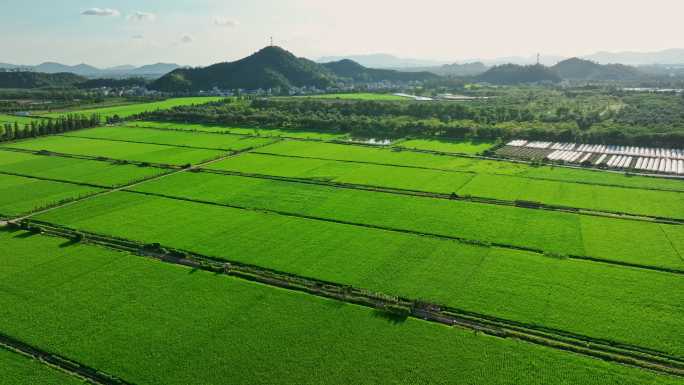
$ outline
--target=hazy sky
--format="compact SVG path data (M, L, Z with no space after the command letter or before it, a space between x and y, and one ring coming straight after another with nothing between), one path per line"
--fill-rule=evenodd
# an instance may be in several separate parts
M537 53L567 56L587 54L602 50L614 51L631 50L648 51L683 47L682 18L684 14L684 0L631 1L627 0L469 0L429 0L413 1L391 0L184 0L0 0L0 62L35 64L45 61L58 61L68 64L87 63L100 66L165 62L194 65L204 65L219 61L233 60L252 53L267 44L269 36L274 35L276 43L300 56L314 58L327 55L375 53L389 53L404 57L458 61L471 58L490 58L508 56L530 56Z

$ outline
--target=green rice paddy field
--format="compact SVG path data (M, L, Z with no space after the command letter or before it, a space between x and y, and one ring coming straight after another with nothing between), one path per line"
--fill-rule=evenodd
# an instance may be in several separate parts
M178 165L183 165L189 163L198 163L217 158L225 154L225 151L181 147L153 144L123 142L63 136L48 136L30 140L9 143L1 146L3 147L39 151L44 150L73 155L80 155L94 157L103 157L120 160Z
M470 239L538 249L554 253L587 256L609 260L684 270L684 262L680 257L684 251L668 239L684 239L684 226L633 221L540 210L391 194L297 183L248 178L237 176L183 173L142 185L135 190L256 209L262 209L331 220Z
M527 177L560 181L622 186L627 187L652 188L666 189L676 191L684 191L684 183L678 180L630 176L599 171L546 167L532 167L526 164L443 155L438 155L404 151L394 151L388 148L383 148L326 143L294 141L284 141L258 150L259 152L277 155L345 161L432 169L449 171L523 176Z
M44 208L52 206L58 203L75 199L102 191L102 189L59 182L2 174L0 172L0 217L5 218L9 218L29 213Z
M128 141L175 146L185 146L190 147L229 151L239 151L254 147L262 146L274 142L274 139L262 138L255 138L237 135L223 134L224 135L191 132L171 131L143 128L132 127L110 126L108 127L99 127L65 134L65 136L74 137L121 141Z
M163 109L169 109L173 107L207 103L224 99L220 97L188 97L186 98L173 98L158 102L142 103L137 103L125 105L90 109L67 111L51 113L45 115L45 117L54 118L68 114L98 114L103 118L111 117L116 115L123 118L145 112Z
M167 122L138 121L127 122L127 126L134 127L154 128L174 130L196 131L200 132L223 133L267 137L281 137L303 139L328 140L334 140L345 139L349 135L314 131L291 130L266 128L231 127L205 124L173 123Z
M13 290L0 290L0 330L16 338L136 384L220 384L229 379L231 383L269 384L388 384L427 383L514 384L676 384L676 378L541 347L510 339L500 339L412 319L397 323L369 309L188 269L85 245L63 246L63 240L35 235L3 232L0 236L6 267L0 271L2 286ZM9 368L9 378L17 377L19 384L27 383L24 369L0 351L0 368ZM55 382L47 378L48 383L71 383L75 381Z
M14 115L0 114L0 130L5 123L10 123L14 124L15 122L19 124L20 129L23 129L25 124L30 124L30 122L36 120L41 120L39 119L30 117L20 116Z
M574 260L565 260L519 251L462 244L454 241L255 211L119 192L39 215L36 219L77 229L197 252L201 254L243 262L301 275L414 298L427 298L454 306L501 317L649 347L680 355L684 354L684 341L677 337L684 321L681 317L684 290L675 290L665 297L662 292L682 285L681 275ZM158 221L158 213L164 213L164 221Z
M394 146L410 149L424 150L451 153L474 155L480 154L494 146L494 142L470 141L464 141L441 139L412 139L410 140L402 141Z
M594 210L684 219L684 192L676 191L658 191L641 188L610 186L530 178L525 176L481 173L457 172L376 164L356 163L343 161L247 153L235 158L231 158L209 165L209 169L337 182L446 194L456 193L460 195L512 201L519 200L534 201L552 205L556 205ZM257 151L270 151L271 145Z
M24 216L47 206L53 210L30 216L29 219L147 244L159 245L390 295L420 299L535 329L620 345L632 351L649 351L684 362L684 225L643 218L607 216L606 211L684 220L684 181L538 166L394 148L326 143L330 136L287 138L290 132L138 122L137 126L110 126L0 144L0 217ZM136 384L275 383L306 384L454 383L468 384L672 384L680 379L514 339L485 336L459 327L450 328L410 318L398 321L385 313L298 292L255 284L242 279L197 271L63 238L0 229L0 332ZM407 191L529 201L604 212L599 215L417 196ZM0 373L4 369L18 384L51 381L52 368L27 383L22 367L39 364L0 348ZM468 154L482 151L481 144L413 140L399 143L399 147ZM126 163L197 164L213 160L205 169L176 170L175 174L154 178L172 170ZM137 181L137 184L122 191L112 189Z
M15 352L4 349L0 346L0 374L3 384L20 385L68 385L85 384L85 382L77 378L42 364L38 361L27 357Z
M106 187L115 187L161 174L168 171L159 168L143 167L127 164L117 164L109 162L81 159L53 156L38 155L27 153L0 150L0 172L15 174L25 176L96 185Z

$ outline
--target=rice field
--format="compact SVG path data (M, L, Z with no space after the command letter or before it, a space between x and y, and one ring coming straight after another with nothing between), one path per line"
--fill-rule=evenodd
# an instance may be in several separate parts
M85 382L75 377L71 376L56 369L51 368L33 359L12 351L6 350L0 347L0 371L2 378L3 384L22 385L68 385L85 384Z
M127 126L133 127L154 128L160 128L172 130L181 130L216 133L226 133L240 135L247 135L261 137L277 137L301 139L328 140L342 140L347 138L348 134L340 134L311 130L307 131L301 130L293 130L266 128L232 127L215 125L167 122L137 121L127 122Z
M584 209L681 219L684 219L684 193L675 191L661 191L539 179L522 176L467 172L455 172L431 169L411 168L373 164L356 163L340 161L276 156L247 153L235 158L231 158L209 165L208 169L219 170L346 183L447 194L455 193L459 195L511 201L522 200Z
M272 143L274 140L266 138L253 138L244 136L227 134L223 135L193 132L168 131L146 128L111 126L106 127L99 127L67 133L65 136L73 137L108 140L125 141L174 146L184 147L188 147L229 151L239 151Z
M38 178L42 178L109 187L119 186L158 175L169 171L158 168L143 167L127 164L119 164L108 162L53 156L49 156L9 151L0 151L0 172L23 175Z
M22 215L66 201L93 194L103 190L97 188L77 185L3 174L0 173L0 218L10 218Z
M677 191L684 191L684 183L678 180L673 180L608 173L601 171L561 168L547 166L539 167L532 167L526 164L503 161L484 160L473 158L400 151L384 148L374 148L366 146L357 146L327 143L284 141L260 149L258 152L286 156L294 156L353 162L367 162L379 164L463 172L488 173L549 179L560 181L622 186L628 187L670 189Z
M410 149L424 150L440 152L473 155L479 155L493 147L495 143L493 142L474 141L462 140L436 139L409 139L411 140L402 141L394 146Z
M184 106L196 104L201 104L224 99L220 97L187 97L185 98L173 98L157 102L143 103L136 103L125 105L88 109L64 111L46 114L45 117L54 118L68 114L99 114L103 119L106 118L116 116L124 118L141 113L163 109L168 109L179 106Z
M306 143L284 142L261 151L279 155L313 157L319 157L325 159L355 162L368 162L413 167L433 168L457 171L482 172L493 173L505 175L514 175L557 180L609 185L619 185L630 187L673 189L682 191L682 181L602 172L595 170L571 169L545 166L541 167L501 160L496 161L465 157L417 153L413 152L403 151L399 147L391 150L380 148L363 148L359 147L345 148L340 145L329 143ZM404 142L400 142L397 146L401 147Z
M177 165L183 165L189 163L198 163L217 158L225 154L225 151L190 148L186 148L164 145L137 143L119 142L104 140L62 136L48 136L35 139L11 143L0 146L4 147L37 151L47 151L73 155L77 155L93 157L102 157L119 160Z
M413 298L422 298L481 313L538 325L543 325L586 335L645 346L681 355L684 347L677 335L684 318L680 317L683 289L666 296L658 294L682 284L679 275L577 260L562 259L514 250L470 245L443 239L263 212L119 192L82 202L37 216L36 219L87 231L149 243L159 242L163 245L219 258L237 261L300 275ZM158 213L164 213L164 222L157 219ZM620 323L608 322L618 318Z
M9 123L14 124L15 122L19 125L20 129L24 129L24 125L32 123L30 122L36 120L40 120L42 119L32 117L20 116L14 115L0 114L0 129L2 129L5 123Z
M684 251L674 247L661 228L668 228L677 237L684 237L684 226L623 220L523 208L502 206L373 192L297 183L248 178L237 176L184 173L137 186L134 190L231 205L252 209L261 209L343 222L475 240L541 250L551 253L587 256L613 261L684 270L684 261L679 257Z
M448 383L455 378L472 383L509 384L513 381L529 384L591 383L596 384L676 384L675 378L507 339L493 338L455 328L449 328L413 319L397 322L369 309L208 273L156 262L88 245L62 246L61 239L4 232L0 234L2 251L14 250L5 257L8 268L0 271L3 284L14 289L0 291L0 330L14 337L136 384L224 384L227 378L236 383L270 384L274 381L290 384L369 384ZM0 354L0 366L14 365Z
M386 296L427 302L507 326L520 324L527 330L575 339L590 352L610 346L637 354L665 357L668 366L684 361L684 280L684 224L684 185L682 181L473 158L494 144L412 139L385 146L332 143L349 137L326 133L132 121L127 125L102 127L0 144L0 219L23 217L77 231L63 238L0 228L0 333L135 384L243 383L346 384L462 383L483 384L675 384L680 378L601 360L588 353L575 354L533 339L499 338L464 328L425 322L419 311L407 318L390 316L387 312L322 298L307 292L261 285L235 275L213 274L89 244L93 233L156 247L200 254L218 261L235 262ZM36 362L0 350L0 375L19 383L70 383L53 378L52 369L26 374ZM198 169L167 168L210 162Z

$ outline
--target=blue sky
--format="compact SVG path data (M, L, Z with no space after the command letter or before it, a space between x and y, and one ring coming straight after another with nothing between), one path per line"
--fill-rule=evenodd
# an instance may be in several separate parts
M683 47L680 18L684 11L682 0L652 0L648 2L630 2L614 0L532 0L498 1L424 0L417 2L394 0L230 0L226 1L204 0L109 0L1 0L0 5L0 62L35 64L45 61L58 61L70 64L85 62L99 66L169 62L192 65L204 65L219 61L233 60L254 52L267 43L272 34L277 43L298 55L314 58L327 55L373 53L383 52L401 56L455 61L472 58L489 58L507 56L530 56L538 52L568 56L586 54L601 50L617 51L630 50L647 51Z

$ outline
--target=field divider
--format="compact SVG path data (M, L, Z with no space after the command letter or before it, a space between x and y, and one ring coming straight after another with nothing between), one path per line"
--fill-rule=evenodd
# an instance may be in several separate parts
M463 237L419 231L365 223L348 221L284 211L257 207L249 207L226 203L216 202L152 192L132 190L128 188L118 189L124 192L200 204L249 211L267 213L315 221L325 222L365 228L446 240L483 247L492 247L530 252L545 258L555 258L586 261L616 266L648 270L671 274L684 275L684 270L673 268L632 263L623 261L605 259L595 257L569 254L565 255L556 255L549 251L532 247L485 241Z
M155 142L139 141L124 139L102 138L88 136L82 135L69 135L59 134L58 136L69 138L76 138L92 140L106 141L127 143L156 145L161 146L182 148L202 150L219 151L238 151L234 149L224 148L213 148L194 146L178 144L168 144Z
M44 364L67 374L98 385L133 385L133 383L128 382L120 378L66 358L60 355L54 354L31 345L0 332L0 348L4 348L15 353L23 355L27 357L35 359Z
M179 169L183 166L169 164L138 161L129 160L112 158L101 156L83 155L63 153L44 150L33 150L9 147L0 147L0 151L17 152L45 156L54 156L68 158L106 162L117 164L129 164L144 167L150 167L166 169Z
M125 128L142 128L163 131L194 133L198 133L214 135L229 135L242 136L257 139L268 139L273 138L307 142L332 142L330 140L315 138L303 138L291 137L284 135L277 136L257 135L226 131L208 131L196 129L188 129L150 126L140 125L130 125L125 122L121 125ZM241 129L268 130L272 128L262 128L240 127ZM161 123L171 123L176 124L175 122L158 121ZM273 128L279 130L288 131L287 129L279 128ZM289 131L298 132L295 130L291 130ZM179 123L177 124L181 125L184 123ZM230 130L230 128L226 128L226 130ZM219 125L214 127L220 127Z
M290 155L257 151L252 151L253 154L276 157L319 160L325 161L356 164L362 164L403 168L411 169L436 171L459 174L490 175L514 178L546 181L562 183L621 188L627 189L657 191L667 192L684 193L684 190L655 187L644 187L630 186L607 183L590 182L575 180L563 180L532 176L522 176L518 175L501 173L481 172L466 170L458 170L435 167L408 165L367 161L336 159L298 155ZM491 159L487 158L483 160L505 161L500 159ZM586 170L592 172L602 172L600 171Z
M145 244L141 242L73 229L68 227L32 220L25 220L12 225L17 228L35 233L69 239L74 243L88 243L134 254L168 263L230 276L259 283L362 306L378 310L390 317L400 320L410 317L454 327L459 327L501 338L512 338L543 346L677 376L684 377L684 358L647 348L603 339L599 339L533 324L529 324L486 315L422 300L408 298L294 274L229 260L195 253L186 250L171 248L157 243Z
M548 204L538 202L518 200L514 201L467 195L461 195L454 193L449 194L426 191L388 187L373 185L338 182L309 178L287 177L253 173L245 173L236 171L201 168L201 172L234 176L239 176L258 179L266 179L279 181L357 190L427 198L461 201L485 204L551 211L582 215L602 217L617 219L648 222L675 225L684 225L684 219L670 218L648 215L640 215L616 211L600 210L594 210L568 206Z
M30 175L26 174L0 170L0 174L38 180L45 181L55 182L94 188L107 189L111 188L113 186L105 185L101 185L83 182L78 182L56 178L43 177L39 176Z

